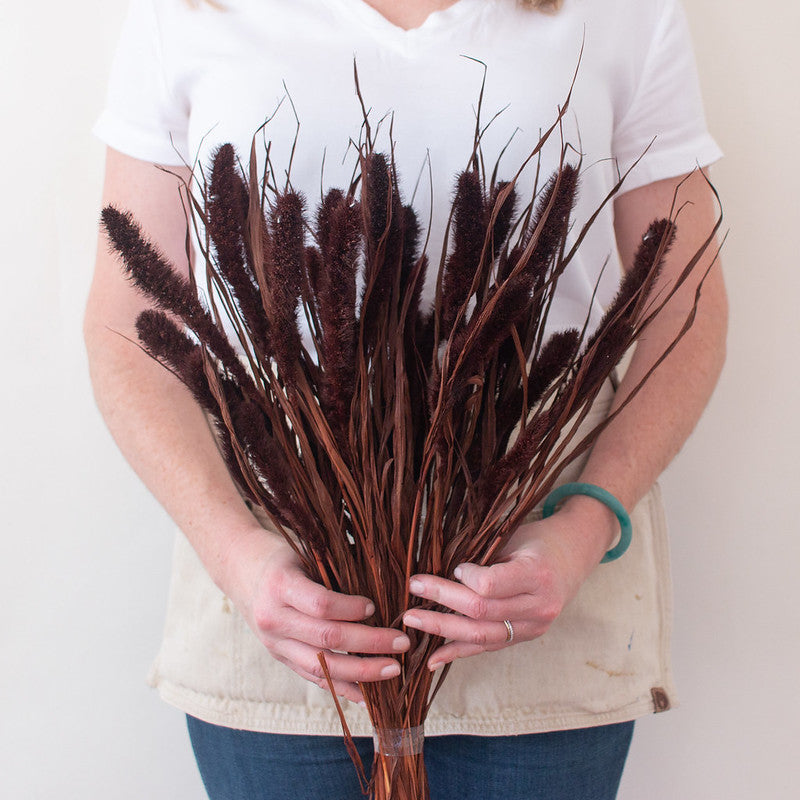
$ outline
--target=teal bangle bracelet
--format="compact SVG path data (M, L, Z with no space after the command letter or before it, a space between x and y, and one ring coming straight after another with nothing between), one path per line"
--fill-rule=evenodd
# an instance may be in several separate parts
M605 504L616 516L620 525L620 535L618 543L606 553L600 563L608 563L621 557L629 548L632 538L632 527L630 518L624 507L616 497L606 490L593 484L576 482L565 484L553 490L545 499L542 510L542 518L547 518L554 513L558 504L568 496L577 495L583 495L591 497Z

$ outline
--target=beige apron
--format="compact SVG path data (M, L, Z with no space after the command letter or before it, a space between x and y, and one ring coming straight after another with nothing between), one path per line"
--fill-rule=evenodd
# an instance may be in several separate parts
M666 529L657 485L632 511L633 541L627 553L618 561L598 566L544 637L455 662L436 699L425 724L426 735L450 734L507 735L583 727L626 721L674 705L675 697L669 660L671 597ZM176 540L172 580L163 643L149 679L165 701L200 719L223 726L275 733L342 735L331 695L271 658L233 606L209 578L187 540L179 533ZM353 735L370 735L371 729L367 714L360 706L342 701ZM586 423L591 424L607 412L611 390L594 408ZM578 461L563 474L559 482L575 480L582 466Z

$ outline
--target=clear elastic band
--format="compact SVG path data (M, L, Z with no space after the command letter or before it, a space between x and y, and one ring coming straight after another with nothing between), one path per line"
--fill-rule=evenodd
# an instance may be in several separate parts
M373 738L375 751L390 757L395 757L415 755L422 752L424 741L424 730L423 725L411 728L397 729L373 729Z

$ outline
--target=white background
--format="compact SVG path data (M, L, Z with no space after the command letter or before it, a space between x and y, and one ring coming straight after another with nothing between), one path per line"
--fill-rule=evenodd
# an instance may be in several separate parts
M118 455L92 403L79 325L93 261L104 149L88 132L101 107L108 68L125 3L0 1L0 98L2 102L0 192L0 318L5 349L0 397L3 531L0 545L0 794L3 798L198 800L203 797L179 714L161 703L142 681L158 644L171 545L171 525ZM798 500L800 276L794 239L800 228L798 53L800 6L784 0L763 7L733 0L692 0L687 9L693 27L710 125L728 157L714 170L731 233L724 252L732 309L729 358L720 386L698 430L663 480L672 531L676 600L674 654L682 708L640 721L620 800L741 800L800 797L800 711L797 692L800 639Z

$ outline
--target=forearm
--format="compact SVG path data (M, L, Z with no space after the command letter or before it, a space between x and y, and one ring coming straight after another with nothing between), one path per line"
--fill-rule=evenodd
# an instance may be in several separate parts
M84 319L84 334L94 391L99 409L122 452L142 480L190 540L214 581L225 591L237 577L229 574L233 549L257 544L263 548L274 535L262 530L245 505L229 475L203 413L185 386L138 347L135 320L149 304L127 279L104 234L98 240L96 265ZM109 148L102 202L133 213L145 232L177 270L189 272L185 247L186 223L178 192L180 182L171 174ZM187 168L176 170L181 180L190 181L191 174Z
M727 299L715 241L701 252L718 219L718 205L706 176L698 171L687 177L661 181L623 195L615 202L615 226L622 265L632 264L643 233L653 218L669 216L678 207L676 239L665 259L659 280L650 295L655 301L670 294L685 266L699 253L699 260L683 284L679 286L639 341L610 410L618 409L680 334L689 316L694 313L693 323L668 356L647 379L645 384L598 438L583 472L582 480L606 487L630 510L647 491L685 443L707 404L724 363L727 326Z
M597 439L579 480L601 485L619 498L626 508L631 509L642 498L680 449L693 430L707 404L719 376L725 357L726 308L721 280L716 272L708 277L713 285L707 285L694 323L669 356L659 365L632 399L625 404L626 400L677 334L685 318L685 311L675 312L657 321L638 345L613 401L610 414L626 404Z
M226 591L230 584L231 553L253 546L263 547L273 534L263 531L244 503L229 475L204 415L186 388L162 366L145 355L136 345L103 326L94 326L88 322L86 337L92 381L98 406L120 450L145 484L188 538L214 581Z

